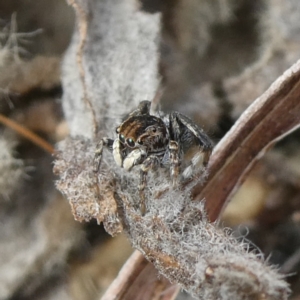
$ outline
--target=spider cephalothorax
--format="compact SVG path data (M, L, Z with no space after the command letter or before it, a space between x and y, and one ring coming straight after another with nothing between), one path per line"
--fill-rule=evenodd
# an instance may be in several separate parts
M121 167L129 171L136 165L140 165L140 183L139 187L141 202L141 212L145 212L145 191L147 171L159 167L170 168L170 174L173 181L173 186L177 184L179 174L181 173L183 178L190 178L194 173L195 169L201 165L206 166L212 149L212 143L204 131L195 124L187 117L177 112L170 113L168 117L161 118L150 114L150 107L151 103L148 101L141 101L137 109L124 118L122 123L117 127L116 131L118 136L115 140L108 138L101 139L97 146L94 161L94 171L98 172L102 157L103 147L107 147L113 154L115 162ZM180 169L182 160L187 157L190 157L190 163L182 170Z

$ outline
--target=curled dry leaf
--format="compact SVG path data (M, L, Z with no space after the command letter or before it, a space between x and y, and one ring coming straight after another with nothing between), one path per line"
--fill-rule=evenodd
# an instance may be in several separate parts
M194 193L199 201L206 198L206 207L210 220L214 221L218 218L225 205L252 167L256 160L260 158L274 143L300 126L300 104L299 100L300 88L300 61L298 61L271 85L272 86L246 110L227 134L215 148L209 164L209 177L205 184L197 187Z
M63 151L59 151L57 155L58 158L55 164L54 170L55 174L59 175L60 179L57 183L57 188L63 192L69 200L74 218L79 221L89 221L95 218L100 225L102 221L107 232L114 236L122 231L122 224L118 217L116 202L114 198L113 188L113 181L108 180L102 180L101 193L99 192L99 188L97 178L91 168L91 159L93 155L92 149L95 149L90 142L79 138L74 140L69 139L63 142L59 147Z

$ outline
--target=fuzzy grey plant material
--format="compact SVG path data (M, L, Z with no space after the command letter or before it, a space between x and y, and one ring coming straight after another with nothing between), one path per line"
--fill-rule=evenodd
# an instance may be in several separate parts
M159 24L159 16L147 14L138 10L137 2L132 0L120 1L70 1L77 13L79 30L66 56L63 67L64 98L63 103L65 114L70 127L71 137L58 145L58 154L54 169L59 178L56 185L68 198L75 218L80 221L95 219L99 222L103 222L106 229L112 235L118 234L123 228L134 247L142 252L147 259L154 264L157 269L172 282L178 283L186 290L199 299L276 299L287 299L289 292L288 285L274 268L267 265L260 256L248 251L248 244L235 240L228 230L218 228L217 224L209 222L204 209L204 202L194 202L191 198L191 187L187 187L183 190L170 187L170 178L161 170L150 172L146 189L147 205L147 213L142 217L139 208L140 199L138 191L139 177L137 168L131 172L127 172L117 166L111 155L105 151L99 173L93 174L92 165L97 140L92 139L94 128L100 129L99 136L113 136L115 128L119 125L122 114L128 113L143 99L153 99L158 83L157 75Z
M153 99L158 85L158 52L160 18L158 14L148 14L138 10L138 2L134 0L118 1L96 1L70 1L74 6L78 16L78 24L79 32L73 36L73 41L66 54L62 68L62 81L64 88L63 108L70 127L71 136L80 135L91 137L95 127L108 133L113 133L115 125L126 111L135 108L142 99Z
M57 184L58 188L68 196L75 217L79 220L89 220L93 218L104 222L105 227L110 234L114 235L118 233L124 228L133 246L144 254L146 258L154 264L160 272L173 282L180 283L182 287L199 299L287 299L288 291L288 285L273 267L268 266L261 256L247 251L249 245L245 242L239 242L231 235L230 231L222 229L207 220L203 202L195 203L190 198L190 189L181 190L171 189L165 192L169 185L169 180L162 174L149 175L148 184L148 208L146 216L142 216L138 208L139 199L137 190L138 180L138 172L129 173L118 168L110 155L106 153L101 171L98 176L93 175L91 164L94 152L94 148L88 139L81 138L64 141L59 145L60 151L59 158L56 163L55 170L61 176Z
M95 218L99 224L103 222L107 232L114 236L123 230L122 224L118 217L116 201L115 203L113 188L114 184L108 180L110 175L103 173L102 176L101 185L98 185L97 177L91 168L91 164L94 153L95 146L90 141L83 138L78 138L73 140L69 139L59 144L59 148L58 159L55 164L54 171L61 178L57 183L57 188L63 192L70 201L73 214L76 220L81 221L89 221Z
M185 195L179 195L184 197L189 203L181 202L182 208L179 204L177 208L185 212L167 222L162 214L170 209L166 203L160 217L148 214L147 218L139 218L132 209L130 213L134 219L130 231L133 243L163 274L173 282L178 282L195 297L203 299L287 299L287 285L276 271L266 264L255 254L247 252L247 244L241 243L232 237L229 232L219 228L207 221L203 207L203 203L196 205ZM174 201L174 196L171 192L169 197Z

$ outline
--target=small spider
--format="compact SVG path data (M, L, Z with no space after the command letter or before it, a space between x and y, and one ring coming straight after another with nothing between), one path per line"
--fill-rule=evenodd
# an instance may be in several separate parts
M188 178L192 176L195 170L200 164L206 167L212 150L212 142L203 130L187 117L177 112L170 113L168 117L163 118L150 114L151 101L142 101L136 109L126 116L116 130L118 136L115 140L105 137L101 139L96 148L94 160L94 172L98 172L100 167L103 149L105 147L109 149L113 154L114 159L117 165L129 171L136 165L140 165L140 179L139 190L141 203L140 208L143 215L146 211L145 196L145 189L147 176L147 172L158 167L170 168L170 174L173 182L173 186L177 184L180 171L181 163L187 156L191 158L190 163L182 172L183 178Z

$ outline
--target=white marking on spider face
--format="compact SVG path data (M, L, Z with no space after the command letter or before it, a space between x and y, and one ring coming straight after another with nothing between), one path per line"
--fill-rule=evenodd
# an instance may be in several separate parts
M135 165L136 165L140 163L142 158L146 153L141 149L136 149L134 150L128 154L128 156L124 159L123 164L123 168L127 170L128 171Z
M122 167L123 160L120 149L120 141L117 139L116 139L113 144L113 156L115 161L118 166Z

